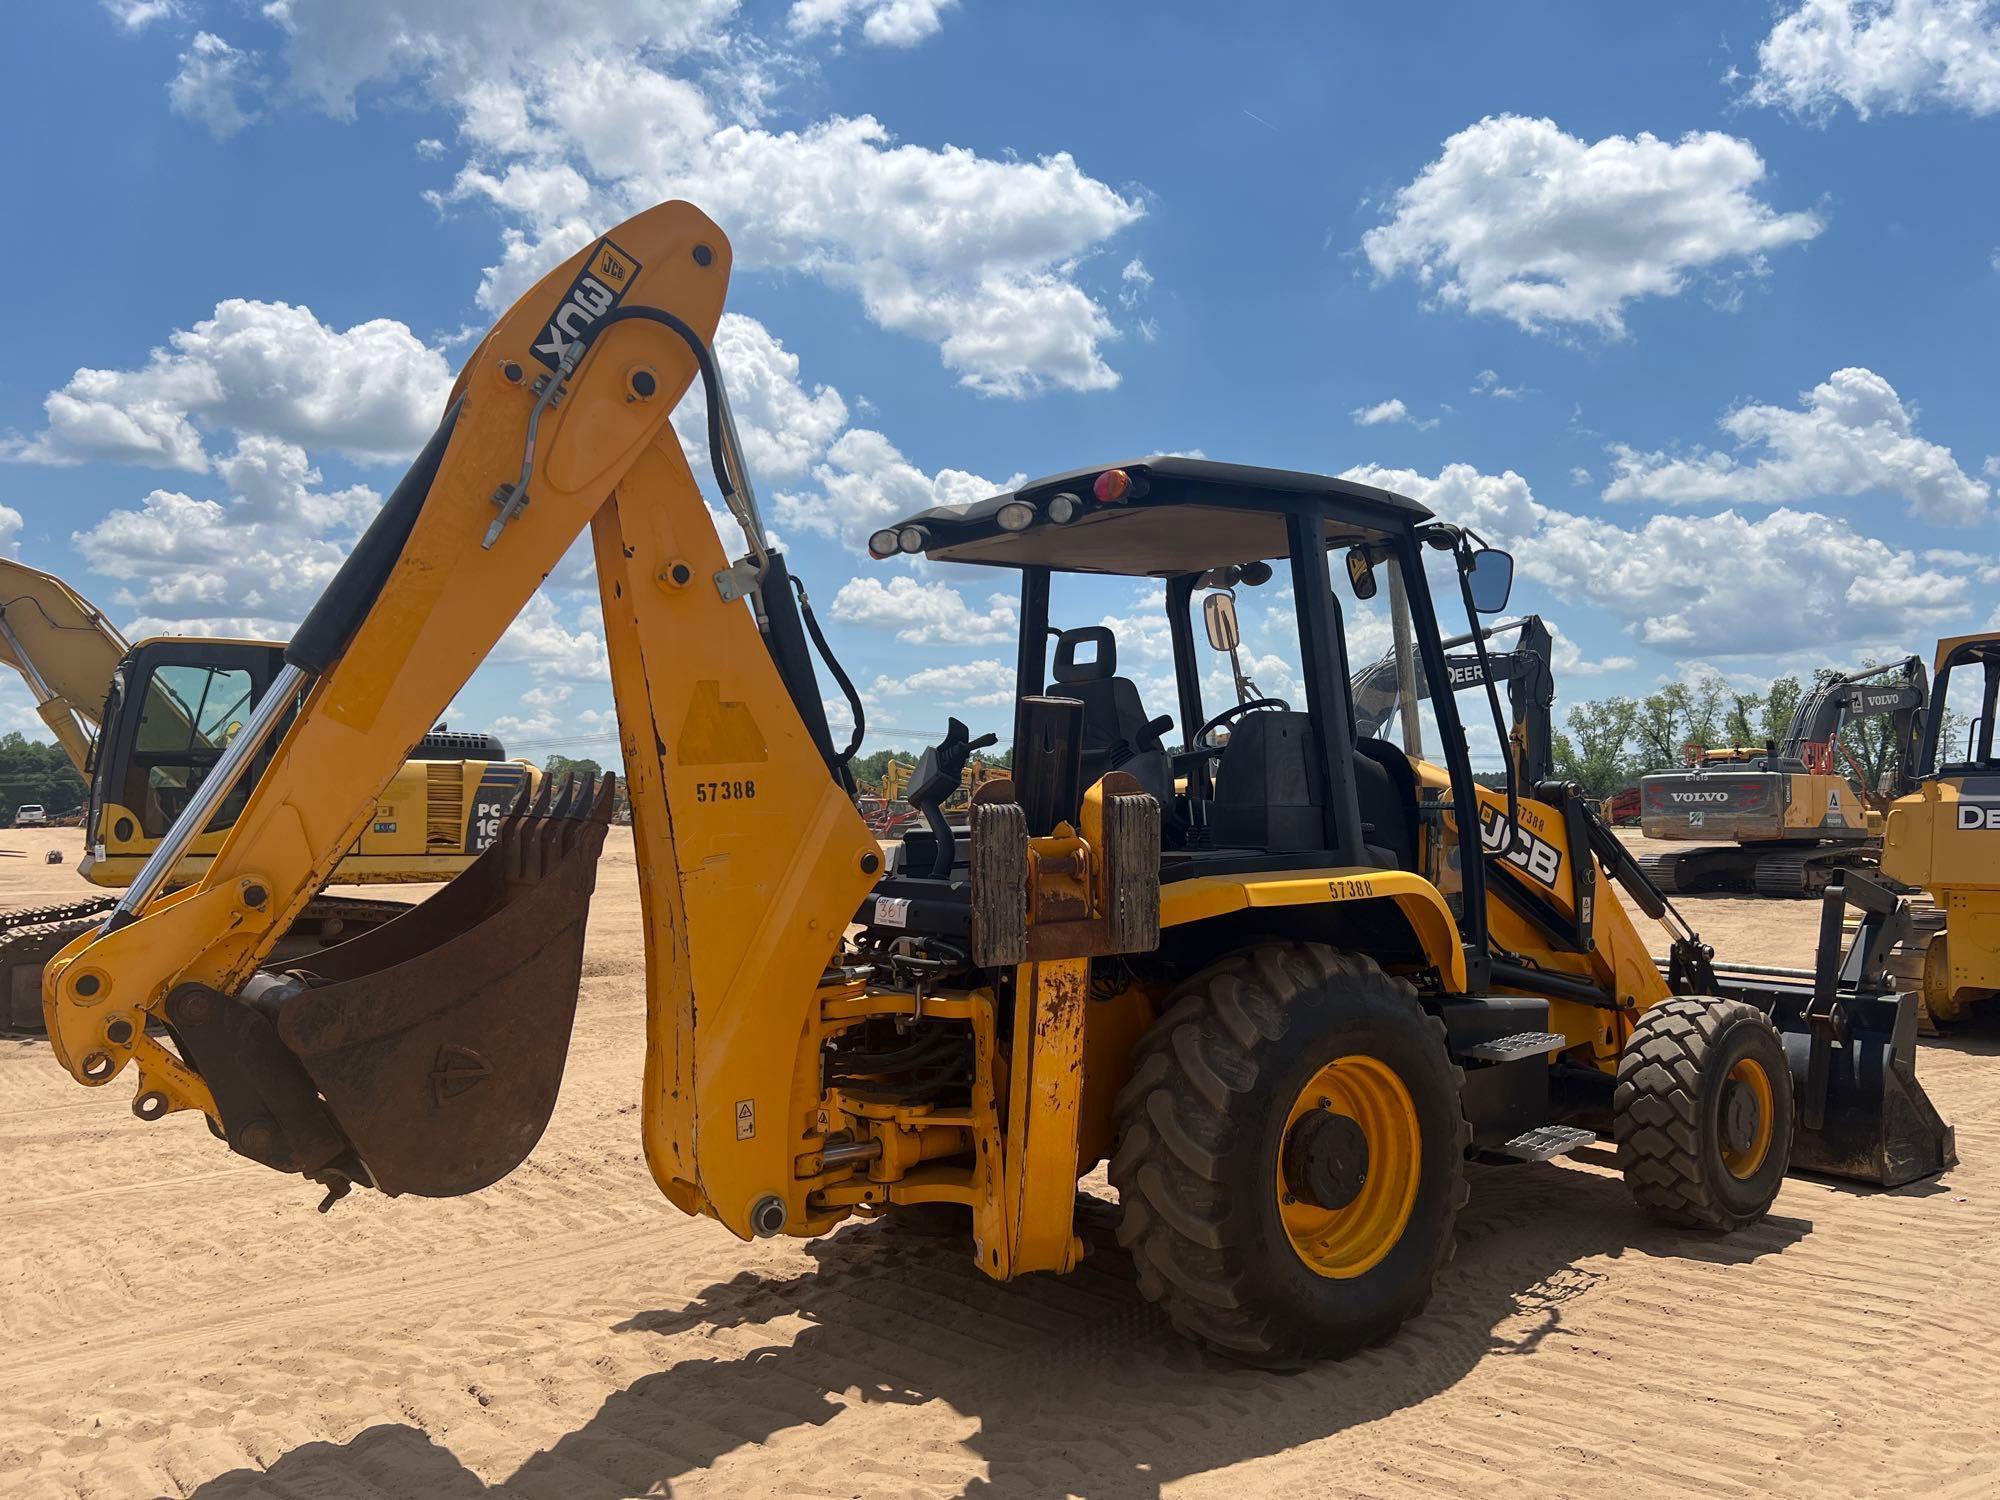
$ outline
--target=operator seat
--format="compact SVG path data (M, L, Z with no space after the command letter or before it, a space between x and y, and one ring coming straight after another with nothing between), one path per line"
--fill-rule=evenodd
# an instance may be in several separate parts
M1135 683L1116 674L1116 643L1112 630L1103 626L1086 626L1059 633L1048 696L1077 700L1083 704L1081 781L1086 789L1113 768L1136 776L1144 790L1160 802L1164 816L1170 818L1175 804L1172 766L1159 736L1172 725L1170 716L1148 720ZM1090 656L1079 660L1079 647L1090 647Z

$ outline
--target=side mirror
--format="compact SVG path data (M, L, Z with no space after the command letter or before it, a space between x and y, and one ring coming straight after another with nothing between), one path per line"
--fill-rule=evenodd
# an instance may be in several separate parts
M1227 593L1212 593L1204 596L1203 607L1204 622L1209 643L1216 652L1233 652L1240 644L1240 630L1234 606L1233 596Z
M1365 544L1349 548L1346 558L1346 565L1352 591L1358 600L1370 600L1376 597L1379 586L1374 574L1375 561Z
M1510 598L1514 564L1511 554L1500 549L1482 548L1472 553L1465 567L1465 573L1475 610L1487 614L1499 613L1505 609Z

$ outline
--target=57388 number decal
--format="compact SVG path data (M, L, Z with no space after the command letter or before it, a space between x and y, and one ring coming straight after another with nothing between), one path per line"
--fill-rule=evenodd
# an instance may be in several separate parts
M754 780L721 780L695 783L697 802L737 801L754 799L757 794Z

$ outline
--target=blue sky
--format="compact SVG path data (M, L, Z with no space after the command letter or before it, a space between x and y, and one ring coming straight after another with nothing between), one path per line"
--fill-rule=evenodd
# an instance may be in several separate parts
M73 582L131 631L287 632L432 424L448 376L489 321L536 274L639 205L687 195L730 230L739 262L720 348L774 521L870 703L874 744L920 745L953 713L998 728L1012 618L987 576L867 560L857 545L882 520L1026 475L1163 450L1371 477L1418 495L1518 552L1517 602L1556 621L1564 699L1640 691L1701 665L1742 680L1913 649L2000 616L1998 333L2000 329L2000 8L1985 0L1648 6L1056 5L937 0L108 0L11 12L3 267L20 297L0 405L0 541ZM575 558L452 707L460 727L499 726L522 754L615 752L587 558ZM1129 668L1164 712L1162 632L1140 589L1106 582L1065 594L1063 623L1119 620ZM1265 687L1282 691L1290 669L1279 633L1251 621ZM35 727L24 689L4 683L0 726Z

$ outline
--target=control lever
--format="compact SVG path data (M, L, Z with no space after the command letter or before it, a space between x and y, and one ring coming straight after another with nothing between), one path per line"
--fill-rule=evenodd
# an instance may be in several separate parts
M956 839L942 811L942 804L961 784L963 771L973 751L996 744L998 735L989 733L973 739L964 723L954 717L948 719L946 735L938 745L926 749L918 759L907 795L909 803L922 813L937 845L930 874L933 879L948 879L956 857Z

